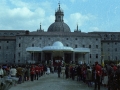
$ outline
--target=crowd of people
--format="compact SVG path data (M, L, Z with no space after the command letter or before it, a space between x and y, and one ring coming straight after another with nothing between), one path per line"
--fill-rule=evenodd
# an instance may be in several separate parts
M97 62L95 62L95 64L91 66L86 64L76 65L63 65L54 67L52 66L48 66L40 64L28 65L0 65L0 78L3 78L4 76L17 77L18 79L18 81L14 84L16 85L17 83L20 84L24 82L25 81L30 81L39 80L37 79L45 74L49 74L52 73L57 72L58 76L58 78L64 78L66 79L71 78L73 80L82 81L82 82L87 84L89 88L90 87L94 87L94 90L100 90L101 85L105 87L109 90L120 90L120 65L116 65L112 63L108 64L107 63L104 67Z
M112 62L103 66L97 62L94 62L96 63L91 66L86 64L77 65L73 65L69 66L69 65L64 66L64 65L58 67L58 75L59 79L60 77L68 79L68 78L72 78L72 80L75 80L75 77L77 81L83 81L84 84L85 82L88 86L89 87L94 87L94 90L100 90L101 85L102 86L106 87L107 90L120 90L120 65L113 64ZM61 75L62 72L62 77Z
M19 66L15 65L0 65L0 78L2 78L6 77L6 76L10 78L10 77L14 77L18 78L18 80L14 85L23 83L25 81L31 81L38 80L38 78L42 76L45 72L47 73L49 73L45 71L47 71L47 67L39 64L36 64L32 65L17 65Z

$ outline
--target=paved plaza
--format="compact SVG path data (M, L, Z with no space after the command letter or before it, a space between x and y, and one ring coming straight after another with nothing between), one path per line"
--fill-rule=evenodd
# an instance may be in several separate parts
M9 90L94 90L94 88L92 87L88 87L86 84L81 81L79 82L76 80L73 81L71 78L67 79L63 79L62 77L60 78L57 77L57 73L55 73L53 74L45 75L39 78L39 80L36 80L32 82L33 81L27 81L21 84L16 84L18 85L14 86ZM107 88L103 87L101 87L101 90L107 90Z

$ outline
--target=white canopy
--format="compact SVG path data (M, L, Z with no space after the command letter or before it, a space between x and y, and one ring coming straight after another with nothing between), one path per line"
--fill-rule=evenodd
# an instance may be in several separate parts
M26 51L31 52L41 52L43 50L39 47L28 47L27 46Z
M54 42L52 46L46 46L42 48L38 47L28 47L27 46L26 51L31 52L35 52L48 51L72 51L78 53L86 53L90 52L90 49L88 48L84 48L80 47L82 48L77 48L73 49L72 47L67 47L63 45L60 41L55 41L57 42Z
M73 51L73 48L69 47L65 47L60 41L56 41L52 46L45 46L43 49L43 51Z
M75 47L74 52L81 52L85 53L90 52L90 49L88 48L76 48Z

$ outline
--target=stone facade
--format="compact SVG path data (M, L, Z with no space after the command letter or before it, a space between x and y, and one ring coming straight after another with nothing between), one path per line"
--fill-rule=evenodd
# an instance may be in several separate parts
M29 47L39 47L43 48L43 47L52 45L55 41L60 41L62 42L64 46L68 46L74 48L82 47L85 48L90 48L90 53L85 54L84 58L81 56L79 59L85 59L86 63L92 63L96 61L102 62L101 61L102 59L107 60L115 60L120 61L120 54L119 56L120 48L120 37L119 39L120 33L116 32L117 33L107 32L91 32L87 33L79 32L71 32L67 33L63 32L58 33L54 32L28 32L27 35L25 30L18 31L20 30L14 30L16 31L10 30L0 30L0 63L26 63L27 60L32 60L32 56L30 52L26 52L26 48ZM15 34L14 35L10 35L11 32ZM3 33L3 32L7 34L5 36ZM39 60L41 60L41 57L39 57ZM106 36L109 35L109 38ZM113 39L112 36L115 36ZM45 60L45 58L42 59ZM82 54L77 54L80 55ZM41 55L40 53L39 55ZM38 60L37 58L36 60Z
M49 26L51 27L45 32L45 31L41 29L41 24L39 30L32 32L31 32L28 30L0 30L0 63L17 63L15 64L23 63L27 63L28 60L34 60L37 62L46 62L46 60L50 60L53 52L27 52L26 49L28 47L38 47L42 48L46 46L51 46L54 42L58 41L62 42L64 46L72 47L73 49L82 47L83 48L89 48L91 52L87 53L82 52L80 53L75 53L75 59L74 56L71 52L66 52L69 53L63 52L64 55L69 55L67 56L69 57L65 56L65 60L67 58L69 62L73 61L77 63L81 60L82 61L89 64L93 64L96 60L97 61L100 63L101 63L103 59L106 60L115 60L120 61L120 53L119 55L120 49L120 32L91 32L85 33L78 30L78 25L77 28L74 32L70 32L70 30L69 26L65 23L64 22L63 18L64 14L59 5L58 11L55 12L55 22ZM58 54L59 55L61 52L58 53Z

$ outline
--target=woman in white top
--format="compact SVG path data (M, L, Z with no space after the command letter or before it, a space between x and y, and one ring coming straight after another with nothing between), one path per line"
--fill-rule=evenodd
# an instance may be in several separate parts
M17 70L16 70L15 66L12 66L11 70L10 68L10 73L11 77L16 77Z
M61 72L63 76L64 79L65 76L65 67L63 65L61 68Z
M50 73L50 69L51 68L47 67L47 72L48 76Z

